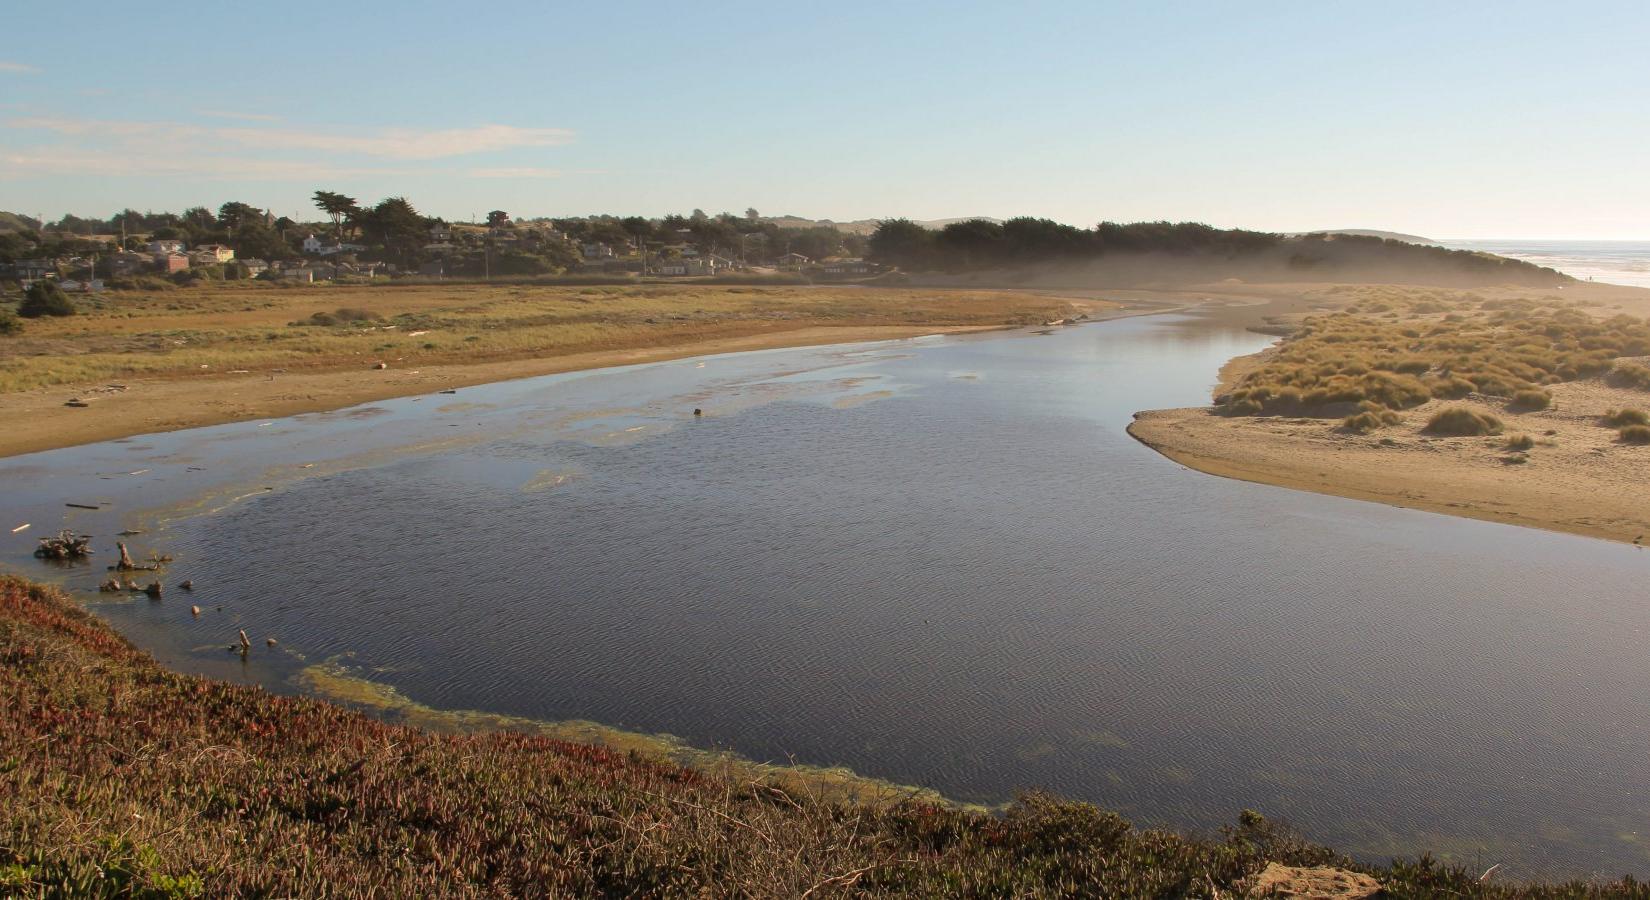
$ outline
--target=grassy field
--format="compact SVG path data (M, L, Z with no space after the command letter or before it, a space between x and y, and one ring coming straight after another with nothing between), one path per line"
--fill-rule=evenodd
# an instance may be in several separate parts
M1635 881L1513 886L1426 860L1366 868L1307 844L1249 812L1221 835L1199 838L1141 829L1090 805L1028 795L999 815L891 796L879 802L833 800L781 782L685 768L636 753L515 733L437 734L375 720L327 703L168 672L54 589L0 575L0 895L189 897L258 896L1232 897L1270 860L1295 865L1331 864L1372 873L1397 897L1647 897L1650 891Z
M399 367L506 360L594 351L645 348L816 326L910 325L949 326L1032 324L1070 313L1070 304L1056 298L1014 292L811 287L675 285L548 286L517 284L279 286L260 283L222 284L148 292L111 292L92 299L77 297L81 315L27 320L21 334L0 337L0 393L57 385L82 385L136 377L169 377L231 371L322 371L361 367L380 360Z

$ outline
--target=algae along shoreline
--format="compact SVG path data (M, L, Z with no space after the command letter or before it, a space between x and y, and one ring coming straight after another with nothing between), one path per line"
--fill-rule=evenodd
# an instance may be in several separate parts
M1368 866L1307 843L1257 814L1244 812L1220 835L1194 836L1138 828L1094 806L1030 793L998 813L963 809L908 795L850 798L772 773L683 766L643 752L508 730L453 734L389 723L325 702L168 671L56 588L0 575L0 890L16 896L707 896L974 896L1225 897L1335 883L1349 896L1369 896L1379 884L1391 897L1644 897L1646 888L1633 880L1508 884L1485 873L1420 859Z
M1637 544L1650 537L1650 513L1643 505L1643 468L1650 463L1650 446L1622 426L1650 407L1650 377L1649 290L1627 287L1574 284L1563 291L1532 289L1436 289L1390 286L1341 286L1324 290L1314 308L1261 317L1250 325L1285 335L1277 346L1226 365L1210 407L1142 411L1128 429L1131 436L1176 462L1207 474L1433 512ZM1443 433L1431 421L1449 409L1473 412L1483 424L1474 435Z

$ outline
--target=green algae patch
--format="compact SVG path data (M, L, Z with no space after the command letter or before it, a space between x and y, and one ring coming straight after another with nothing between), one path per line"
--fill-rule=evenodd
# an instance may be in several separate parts
M755 761L734 753L693 747L672 735L630 731L587 720L544 720L476 710L443 709L418 702L393 686L357 675L335 660L305 666L294 678L301 689L332 701L366 709L397 722L437 732L452 733L512 731L575 743L594 744L651 759L683 765L746 781L762 781L835 799L866 803L918 802L982 811L993 808L980 805L955 803L930 789L899 784L859 774L843 767L825 767L794 764L776 765Z

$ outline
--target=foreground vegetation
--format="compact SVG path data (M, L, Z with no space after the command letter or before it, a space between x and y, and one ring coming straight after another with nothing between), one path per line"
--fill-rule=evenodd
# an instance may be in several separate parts
M1069 301L1013 292L693 285L601 285L471 284L286 286L243 282L149 291L124 291L77 301L79 314L69 318L37 318L11 333L0 333L0 392L146 376L361 368L380 360L400 368L675 345L815 326L988 326L1032 324L1068 314Z
M513 733L435 734L374 720L327 703L167 672L57 590L0 575L0 893L9 896L457 896L461 895L648 896L1231 896L1268 861L1347 866L1375 874L1394 896L1547 897L1648 897L1639 882L1510 885L1428 861L1360 868L1247 812L1219 837L1197 838L1137 828L1090 805L1028 795L997 815L890 796L881 802L837 800L787 783L694 770L631 753Z

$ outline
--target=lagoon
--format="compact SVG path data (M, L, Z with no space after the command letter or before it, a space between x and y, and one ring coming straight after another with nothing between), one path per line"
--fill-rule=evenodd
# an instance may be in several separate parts
M34 537L63 525L99 535L100 554L127 528L135 551L175 555L167 583L193 578L197 591L155 602L89 600L120 629L171 666L291 690L305 665L327 661L432 706L547 719L586 719L760 759L830 765L988 805L1036 787L1115 809L1138 822L1211 830L1253 807L1339 849L1375 858L1430 849L1520 875L1650 872L1650 678L1646 556L1634 547L1220 479L1183 469L1124 433L1135 410L1203 404L1220 365L1273 339L1182 315L1157 315L1058 329L726 355L537 378L326 413L157 435L0 460L0 517L33 527L6 544L0 563L93 592L106 564L54 571L27 556ZM224 649L238 627L281 642L245 667Z

